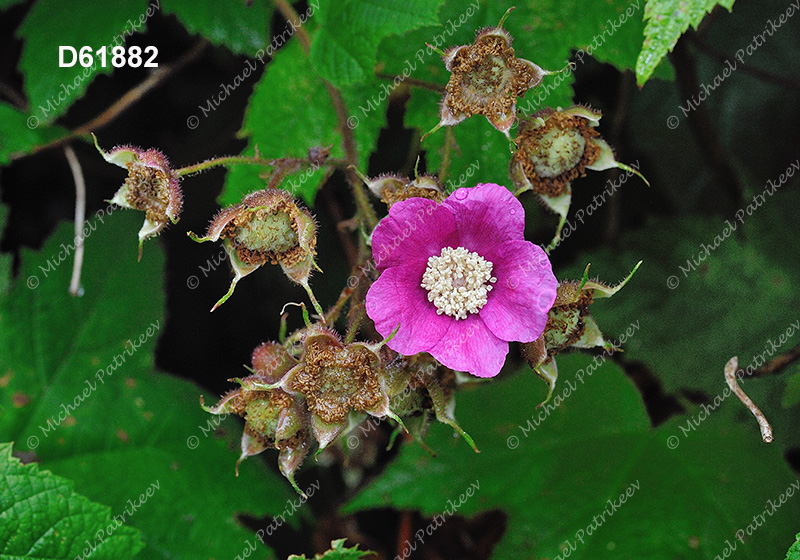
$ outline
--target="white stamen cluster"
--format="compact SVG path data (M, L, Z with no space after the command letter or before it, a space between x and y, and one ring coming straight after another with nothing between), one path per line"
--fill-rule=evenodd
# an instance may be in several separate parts
M437 314L446 314L457 319L466 319L469 314L477 313L487 302L487 297L497 279L491 276L493 264L481 257L478 253L469 251L463 247L444 247L439 256L431 256L428 260L428 265L423 275L421 286L428 291L428 299L437 307Z

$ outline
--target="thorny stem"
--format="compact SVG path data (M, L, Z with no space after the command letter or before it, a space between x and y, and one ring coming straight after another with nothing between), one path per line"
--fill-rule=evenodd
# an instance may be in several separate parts
M336 112L338 125L343 138L343 143L346 159L350 165L358 166L358 156L353 131L347 123L348 116L346 106L340 91L326 80L323 80ZM366 191L354 171L348 170L346 174L352 190L357 207L367 226L372 230L377 224L378 220L374 210L370 204ZM287 0L275 0L275 5L287 21L295 22L299 20L298 14ZM311 39L306 30L302 26L296 25L296 34L306 55L310 54Z
M738 357L732 357L725 366L724 371L725 380L730 388L755 417L757 419L762 435L762 440L766 443L770 443L774 440L772 428L765 416L747 395L743 391L739 386L736 376L736 372L738 368Z
M203 39L187 53L173 63L161 66L146 79L126 93L101 114L82 125L77 127L65 136L35 147L30 154L20 154L12 155L12 160L37 153L50 148L60 146L75 138L84 136L93 131L101 128L115 119L132 105L143 97L146 93L160 85L178 70L198 58L207 47L209 43Z
M75 255L72 275L68 293L75 297L82 295L81 281L81 274L84 251L84 238L82 230L85 218L86 202L86 193L85 182L80 163L74 151L71 146L67 144L63 149L71 170L75 185L76 197L74 221L75 233Z

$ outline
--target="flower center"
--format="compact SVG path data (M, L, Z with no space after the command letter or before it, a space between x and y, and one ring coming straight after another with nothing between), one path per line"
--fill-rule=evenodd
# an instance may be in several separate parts
M486 304L488 295L497 279L491 276L493 265L475 252L471 252L462 247L444 247L439 256L429 256L427 267L423 275L421 286L428 291L428 299L437 307L437 314L446 314L457 319L466 319L468 315L476 313Z
M536 173L541 177L554 177L577 166L583 155L586 145L586 141L580 131L574 128L563 130L554 127L539 139L539 151L531 156Z

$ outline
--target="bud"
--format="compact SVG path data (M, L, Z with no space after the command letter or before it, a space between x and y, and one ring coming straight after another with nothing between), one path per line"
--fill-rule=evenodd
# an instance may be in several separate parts
M527 60L517 58L511 45L514 38L501 26L511 9L504 15L498 27L485 29L478 33L473 44L454 47L442 54L447 70L452 73L446 88L446 93L441 104L440 123L425 136L432 133L442 126L453 126L476 114L484 115L495 128L507 136L515 120L517 98L541 83L544 75L552 73Z
M234 273L234 277L229 290L213 307L212 311L227 300L232 294L238 281L264 264L280 264L285 274L293 281L303 286L320 314L321 310L308 284L312 268L319 269L314 261L316 240L316 224L308 210L299 206L287 192L275 189L265 189L246 196L240 204L223 210L216 215L209 226L205 237L198 237L190 231L188 235L197 242L214 241L222 239L229 254Z
M540 406L550 400L557 379L558 373L555 357L558 353L568 348L587 348L602 347L608 351L620 350L605 338L588 310L595 298L610 298L621 289L632 277L641 265L641 260L623 281L612 287L595 280L588 280L588 264L581 281L563 281L558 284L556 300L548 314L548 319L542 335L534 342L521 344L521 354L530 366L550 387L547 398Z
M308 160L314 167L318 167L326 163L330 155L333 146L322 147L320 146L316 146L309 149L308 154Z
M123 185L116 193L110 202L122 207L145 211L145 223L139 232L139 259L141 259L143 242L146 238L157 235L164 229L169 222L177 223L182 207L182 194L180 188L180 179L170 165L165 155L154 149L144 150L129 146L119 146L106 153L99 147L96 136L92 135L96 147L106 161L128 170L128 176Z

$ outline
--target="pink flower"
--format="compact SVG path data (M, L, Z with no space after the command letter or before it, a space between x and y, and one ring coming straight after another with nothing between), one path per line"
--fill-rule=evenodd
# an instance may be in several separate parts
M387 343L389 347L405 356L427 351L445 366L481 377L493 377L499 373L509 349L508 341L532 342L542 334L556 296L557 283L548 258L541 248L523 239L525 220L522 205L506 188L495 184L479 184L474 188L459 188L440 204L432 200L413 198L393 204L388 215L376 228L372 239L373 253L380 276L367 293L366 308L380 334L386 337L399 325L398 333Z

